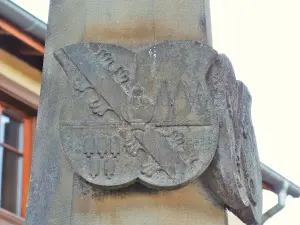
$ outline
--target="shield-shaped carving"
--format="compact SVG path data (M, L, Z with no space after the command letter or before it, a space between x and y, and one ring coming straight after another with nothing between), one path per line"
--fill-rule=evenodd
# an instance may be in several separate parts
M166 41L155 45L148 49L142 49L138 52L114 45L98 43L88 43L76 44L64 47L55 52L55 57L67 75L70 85L65 91L65 102L62 107L60 118L60 132L63 148L75 172L90 182L104 187L117 188L131 184L137 180L150 187L159 188L172 188L181 186L198 177L207 167L211 161L215 152L218 138L218 126L215 119L212 103L205 77L211 65L217 54L211 47L192 41Z
M215 108L219 110L215 112L220 120L219 138L217 150L213 160L203 176L208 186L212 192L220 201L246 224L261 224L262 206L262 180L255 135L251 119L251 96L246 86L240 81L236 80L233 68L228 58L224 55L220 55L216 60L207 77L208 82L213 86L211 93L214 97Z

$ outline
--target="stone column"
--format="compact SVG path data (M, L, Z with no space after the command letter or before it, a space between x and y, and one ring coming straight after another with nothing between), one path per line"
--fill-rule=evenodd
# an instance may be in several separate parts
M208 95L209 89L205 83L205 77L218 54L211 48L203 44L211 44L210 18L208 0L129 0L125 1L97 0L51 0L50 7L40 105L39 110L26 221L26 225L86 225L104 224L108 225L127 224L133 225L148 224L201 224L220 225L228 223L223 204L212 197L198 178L210 164L217 148L218 122L212 101ZM169 151L179 151L180 158ZM184 155L185 149L194 150ZM184 73L184 81L180 82L180 77ZM137 79L137 74L143 78ZM154 111L154 115L148 113Z

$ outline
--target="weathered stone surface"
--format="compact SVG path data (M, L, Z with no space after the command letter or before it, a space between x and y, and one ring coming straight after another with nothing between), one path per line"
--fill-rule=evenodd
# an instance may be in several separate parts
M192 41L181 40L196 40L205 44L210 44L210 31L206 0L145 0L141 1L51 0L41 96L26 222L27 225L105 224L109 225L124 224L226 224L223 203L233 210L245 221L251 219L251 205L247 205L250 193L246 186L243 194L232 195L226 192L235 191L224 175L218 177L213 172L208 181L215 177L219 179L217 185L210 185L221 205L210 198L207 191L200 186L196 188L194 181L205 170L217 150L216 159L210 167L214 171L218 171L222 167L213 168L222 160L228 164L222 166L232 172L235 164L231 154L226 155L227 148L222 152L217 146L225 142L220 137L227 138L234 142L232 120L228 117L224 108L225 89L219 90L216 85L227 70L214 61L219 57L212 48ZM225 198L213 188L218 186L225 189ZM233 96L238 95L238 89L233 88L226 89ZM243 166L242 174L252 174L252 170ZM243 161L248 153L240 153L242 164L247 165ZM209 76L218 67L219 75ZM225 121L229 124L225 130L221 125ZM182 187L186 187L171 191L161 190ZM235 105L238 98L232 97ZM257 180L253 179L253 185L257 185ZM232 85L236 87L234 78Z
M63 148L74 170L87 181L108 188L118 188L126 186L137 180L150 187L161 188L169 188L181 186L201 175L210 163L215 152L218 138L218 124L215 119L212 102L205 79L207 73L217 54L211 47L192 41L164 41L140 52L134 52L119 46L96 43L77 44L64 47L55 53L56 58L68 76L71 87L65 90L66 100L61 110L60 121L60 131Z
M107 198L112 200L116 199L114 193L100 195L101 188L88 182L79 183L77 175L72 169L64 152L60 136L60 127L59 123L62 107L67 101L69 85L69 79L55 58L53 53L64 46L85 42L97 42L115 44L139 52L163 40L197 40L201 42L210 44L211 41L207 0L174 0L170 1L162 0L130 0L126 1L72 0L51 0L44 60L43 78L36 133L36 139L31 172L30 189L26 219L26 225L42 225L97 224L105 217L107 225L124 224L127 218L136 225L145 224L152 224L152 215L159 215L158 225L173 224L222 224L226 223L224 208L215 206L212 201L204 201L207 197L207 192L202 190L190 189L189 196L194 196L195 202L189 205L187 201L182 201L182 189L165 193L157 190L158 204L150 205L154 200L148 189L142 185L134 184L139 185L135 191L136 201L131 201L131 196L123 189L118 190L118 204L111 209L110 213L100 214L97 210L99 205ZM84 198L84 211L76 210L82 206L77 202ZM171 202L177 197L181 199L172 205L166 203ZM154 211L147 213L147 203ZM164 199L165 205L160 204L160 199ZM175 218L168 224L170 217ZM122 204L121 209L116 206ZM115 218L124 218L124 220L119 220Z
M220 55L212 67L208 76L208 81L211 85L211 92L214 97L214 102L220 127L219 132L219 138L217 151L211 164L204 175L206 183L208 183L210 188L218 199L222 202L243 221L248 224L260 223L262 212L262 181L255 136L251 119L251 97L245 85L241 82L236 80L232 66L228 58L224 55Z
M118 190L104 190L97 186L90 186L84 180L79 178L75 178L74 183L79 186L74 192L73 197L72 212L72 225L90 224L95 225L101 224L110 225L165 225L184 224L201 225L205 224L214 225L223 225L227 224L227 219L224 213L224 207L220 204L216 203L207 197L207 193L201 186L192 183L185 187L175 190L160 191L152 189L149 189L138 183L132 185L126 188Z
M251 120L251 96L243 83L236 81L231 63L226 56L217 54L211 47L191 41L166 41L139 52L134 52L120 46L97 43L76 44L64 47L55 52L55 56L69 78L70 88L64 93L68 96L61 110L60 121L60 132L64 151L71 164L74 171L90 183L113 189L124 187L138 181L149 187L160 188L173 188L182 186L200 176L207 167L215 154L214 159L205 175L206 181L219 200L226 205L246 223L260 222L261 210L261 178L255 138Z

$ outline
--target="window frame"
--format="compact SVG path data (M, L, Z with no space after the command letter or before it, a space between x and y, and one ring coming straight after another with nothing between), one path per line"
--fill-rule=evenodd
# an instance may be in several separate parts
M39 103L39 91L41 84L41 71L29 65L24 61L9 53L4 50L0 50L0 90L0 101L5 102L9 107L15 106L14 109L25 113L24 118L24 141L23 152L25 153L23 157L23 173L22 188L21 211L21 217L26 217L26 204L28 196L30 173L31 161L31 157L33 149L33 143L35 135L36 120L37 116L37 111ZM1 207L0 211L5 212ZM2 217L0 212L0 222ZM7 96L1 96L2 93ZM28 81L30 82L23 82Z
M22 122L23 124L23 148L22 152L19 152L18 149L4 143L0 143L0 145L6 149L6 150L11 151L23 158L22 171L22 179L21 184L22 182L21 201L21 217L25 217L26 213L26 204L28 196L29 182L30 178L31 158L32 154L33 132L33 126L35 122L36 118L35 116L31 116L25 112L7 103L0 101L0 117L4 113ZM18 113L19 116L14 115L8 111L8 109Z

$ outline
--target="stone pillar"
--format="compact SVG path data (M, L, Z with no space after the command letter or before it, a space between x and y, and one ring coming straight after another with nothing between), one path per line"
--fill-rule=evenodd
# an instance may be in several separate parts
M26 225L77 225L86 224L90 225L103 224L107 225L128 224L132 225L149 224L200 224L221 225L227 223L226 213L222 203L211 196L198 177L206 170L214 156L217 147L219 123L213 100L209 97L210 89L205 82L205 77L218 54L210 47L202 44L211 44L210 18L208 0L130 0L126 1L94 0L51 0L50 7L40 105L38 115L35 146L31 176L31 181L26 220Z

